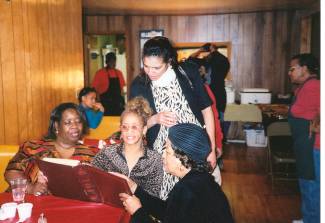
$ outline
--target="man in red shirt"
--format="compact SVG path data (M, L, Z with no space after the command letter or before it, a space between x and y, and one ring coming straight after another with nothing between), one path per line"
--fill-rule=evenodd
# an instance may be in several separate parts
M296 157L296 164L302 200L302 211L303 219L292 221L297 223L302 222L306 223L313 222L320 222L320 129L319 125L320 115L320 85L319 64L317 59L312 54L300 54L292 57L290 64L289 75L291 82L298 85L298 87L295 92L295 96L290 108L289 116L288 120L291 127L294 144L294 149Z
M124 108L125 101L122 95L123 88L125 85L125 81L123 75L121 71L115 68L116 66L116 57L115 53L111 52L106 54L105 58L106 62L106 67L101 69L96 72L92 85L96 90L100 97L101 102L103 105L105 110L104 115L113 115L118 116L123 112Z

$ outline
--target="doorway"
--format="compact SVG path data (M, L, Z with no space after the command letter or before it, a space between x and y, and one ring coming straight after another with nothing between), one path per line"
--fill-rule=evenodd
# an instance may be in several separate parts
M126 53L125 34L113 34L101 35L89 34L84 36L84 59L85 63L84 65L85 75L84 73L85 86L91 86L94 77L97 71L102 68L106 66L105 55L111 52L115 53L116 57L116 68L122 72L126 84L123 90L123 95L126 102L127 98L127 68Z

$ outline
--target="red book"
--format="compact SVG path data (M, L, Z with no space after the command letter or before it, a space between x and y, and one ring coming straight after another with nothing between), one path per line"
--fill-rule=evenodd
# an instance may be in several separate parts
M119 193L125 193L132 194L126 180L120 177L91 166L83 164L76 160L61 159L53 158L45 158L42 160L37 160L40 169L47 178L48 180L48 188L52 195L66 198L102 203L117 207L124 208L122 203L119 198Z

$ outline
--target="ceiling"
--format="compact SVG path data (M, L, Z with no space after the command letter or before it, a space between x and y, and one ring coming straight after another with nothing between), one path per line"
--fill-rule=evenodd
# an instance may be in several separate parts
M85 14L90 15L110 14L111 15L160 15L201 14L210 14L244 12L264 11L271 10L302 9L308 9L310 8L319 10L320 6L320 0L82 0L83 8Z

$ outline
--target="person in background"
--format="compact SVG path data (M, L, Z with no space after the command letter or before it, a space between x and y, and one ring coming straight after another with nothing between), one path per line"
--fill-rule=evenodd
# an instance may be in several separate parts
M121 71L115 68L116 66L116 57L115 53L111 52L105 55L106 66L96 72L92 85L96 90L100 97L100 100L103 105L105 110L104 115L108 115L119 116L123 112L125 103L123 95L123 88L125 85L125 81L123 75Z
M83 87L85 88L81 89L78 96L79 106L80 111L83 113L87 121L89 128L96 129L100 123L102 119L104 112L104 108L101 103L97 102L96 103L97 94L95 88L89 87Z
M288 73L292 83L298 85L298 87L295 91L295 95L289 110L288 120L290 125L294 142L294 150L296 158L296 165L301 195L302 205L301 204L303 220L293 220L294 223L302 222L311 223L320 222L320 88L319 61L311 54L299 54L291 58L289 73Z
M23 143L20 147L18 153L9 161L4 175L7 182L16 178L27 178L28 180L27 193L38 195L47 193L47 186L45 182L40 180L39 175L39 169L36 162L36 159L41 159L47 157L54 158L75 159L89 164L98 151L98 148L93 148L80 144L79 141L88 130L87 123L82 114L79 110L77 105L73 103L62 103L55 108L51 113L47 135L42 140L31 140Z
M130 195L125 193L121 193L120 197L126 210L132 215L134 222L139 222L144 223L149 222L153 222L149 215L160 220L164 223L173 223L184 222L189 223L193 222L208 223L233 223L233 219L228 201L224 193L208 171L209 169L207 160L207 156L211 151L208 135L204 130L195 124L188 123L176 124L170 128L165 150L163 155L164 169L168 172L180 178L180 181L175 185L166 201L153 197L148 194L139 186L129 179L127 181L134 195Z
M215 178L216 182L220 185L221 185L222 181L220 170L219 163L222 163L221 157L222 155L222 147L223 135L222 130L220 124L219 115L218 111L216 107L216 100L213 93L210 88L207 82L206 75L207 77L208 64L206 60L202 58L198 58L190 56L187 60L196 64L199 66L199 73L203 81L204 85L205 88L209 96L212 101L212 109L214 116L215 125L215 129L216 137L215 135L216 145L216 152L218 161L218 165L217 166L214 170L212 174Z
M211 106L212 103L206 91L199 75L197 66L192 63L186 63L178 64L176 51L173 47L168 38L159 36L149 39L144 45L142 56L144 72L136 77L131 85L130 98L137 96L142 96L147 99L154 113L148 120L148 129L147 136L148 144L155 150L162 154L167 137L169 128L178 123L194 123L202 128L205 127L211 141L211 152L208 159L214 169L216 165L215 142L215 133L214 118ZM165 173L162 187L160 197L166 199L169 192L178 180L175 176Z
M147 119L151 116L152 111L147 100L141 97L135 97L127 103L125 111L121 114L121 127L120 125L122 143L111 145L103 149L97 154L92 162L92 165L105 171L109 171L118 172L128 176L150 194L157 197L159 196L161 186L163 177L163 171L161 155L157 152L148 148L145 144L144 137L147 130Z
M228 73L230 68L230 64L228 58L222 54L218 51L218 47L210 43L206 43L196 52L191 55L191 57L196 57L202 53L207 53L209 54L203 59L207 60L209 67L208 74L209 80L209 85L216 99L216 107L219 113L219 116L224 136L224 140L226 140L227 130L228 132L229 123L225 122L223 118L226 107L227 101L227 97L225 87L225 79Z

